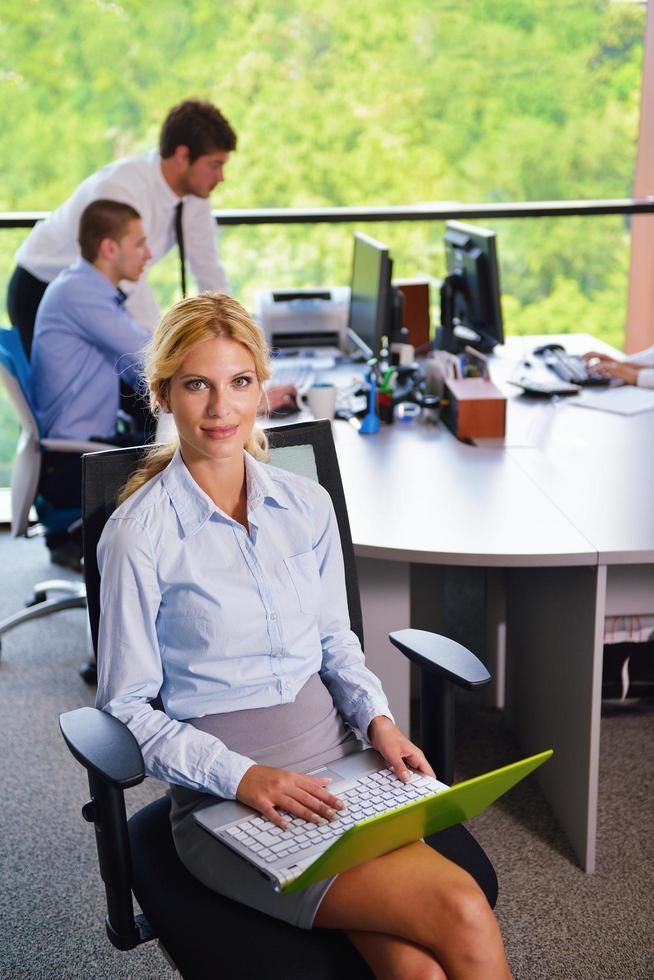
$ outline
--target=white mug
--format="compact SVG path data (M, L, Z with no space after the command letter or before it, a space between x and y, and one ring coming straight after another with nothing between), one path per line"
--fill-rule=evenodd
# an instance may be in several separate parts
M327 382L316 382L306 390L298 393L297 401L300 403L301 407L306 408L313 414L314 418L334 419L336 404L336 394L337 390L334 384Z

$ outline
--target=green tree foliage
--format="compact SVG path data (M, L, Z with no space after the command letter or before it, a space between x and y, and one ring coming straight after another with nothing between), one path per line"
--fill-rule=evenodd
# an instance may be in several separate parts
M49 209L65 198L86 175L111 160L155 146L161 120L170 106L189 95L209 98L221 107L239 133L239 146L216 198L216 207L273 207L395 205L431 201L506 201L627 197L631 194L638 121L645 5L594 0L399 0L393 3L376 0L238 0L230 5L201 0L3 0L0 88L2 103L0 210ZM623 340L629 234L620 218L498 221L506 325L509 332L542 332L586 328L620 346ZM348 282L351 226L240 227L222 232L222 252L235 294L249 304L257 286ZM406 224L368 228L392 247L397 275L443 274L442 224ZM153 277L164 305L176 297L175 262L158 265ZM11 271L16 236L0 235L0 289Z

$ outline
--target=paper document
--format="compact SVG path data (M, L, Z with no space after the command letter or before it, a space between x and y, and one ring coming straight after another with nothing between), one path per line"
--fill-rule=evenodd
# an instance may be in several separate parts
M647 389L629 385L599 389L585 389L577 396L566 403L572 407L595 409L609 413L628 416L648 411L654 410L654 389Z

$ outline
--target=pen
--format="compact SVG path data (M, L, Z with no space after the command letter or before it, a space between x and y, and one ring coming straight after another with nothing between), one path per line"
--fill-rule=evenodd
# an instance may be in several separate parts
M391 391L391 385L392 379L395 373L395 369L392 367L386 370L380 383L380 391L389 392Z

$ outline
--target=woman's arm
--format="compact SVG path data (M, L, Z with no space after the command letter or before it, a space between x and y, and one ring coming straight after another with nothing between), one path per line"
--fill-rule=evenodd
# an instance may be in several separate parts
M101 576L101 612L98 645L98 677L97 706L123 721L135 736L143 754L146 771L155 778L229 798L235 798L237 788L247 770L254 765L253 760L231 751L217 738L152 707L151 703L158 695L163 682L163 665L156 629L156 621L161 599L154 552L144 527L135 518L111 518L104 530L98 548L98 560Z
M404 782L411 777L407 765L433 777L434 773L421 750L408 739L396 726L380 682L376 675L366 667L363 653L357 637L350 629L342 550L336 517L328 494L324 491L316 511L318 536L314 548L321 578L321 601L320 626L323 657L320 674L341 714L368 739Z
M315 505L315 536L313 549L320 576L320 599L319 626L322 649L322 663L320 674L341 714L351 724L365 737L372 719L378 715L393 717L379 679L367 668L358 638L350 628L342 551L337 522L330 496L321 487Z

